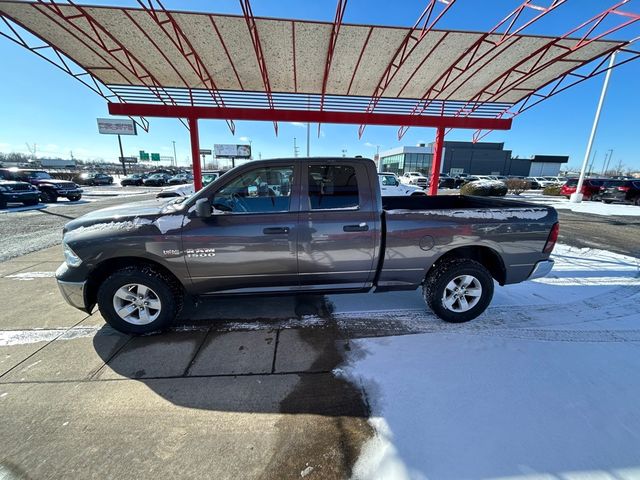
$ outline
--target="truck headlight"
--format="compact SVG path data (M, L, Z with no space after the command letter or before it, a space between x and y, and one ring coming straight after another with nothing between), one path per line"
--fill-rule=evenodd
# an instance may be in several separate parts
M65 259L65 263L70 267L78 267L83 262L74 251L70 248L68 244L63 243L63 251Z

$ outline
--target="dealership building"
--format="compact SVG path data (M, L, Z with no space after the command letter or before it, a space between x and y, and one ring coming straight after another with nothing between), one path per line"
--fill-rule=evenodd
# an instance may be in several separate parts
M532 158L526 159L512 157L512 150L504 150L504 143L480 143L449 141L444 143L441 172L454 175L464 173L475 175L551 176L558 175L562 165L568 162L569 156L536 155ZM403 146L380 153L379 168L383 171L388 171L401 175L406 172L417 171L428 175L431 169L433 144L420 144L416 146Z

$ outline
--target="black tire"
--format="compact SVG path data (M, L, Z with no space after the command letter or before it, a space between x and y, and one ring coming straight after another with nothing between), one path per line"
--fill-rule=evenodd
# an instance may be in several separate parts
M1 199L0 200L0 209L6 209L7 207L7 202Z
M603 200L602 199L603 203L607 204L611 204L613 202L610 200Z
M78 196L72 196L68 197L68 200L72 202L79 201L81 199L81 195L76 195Z
M100 286L97 293L97 302L101 314L110 326L119 331L128 334L138 335L167 330L174 322L183 307L183 295L181 289L174 279L150 266L130 266L117 271L110 275ZM122 287L129 284L138 284L143 285L152 290L157 296L161 304L161 308L158 317L151 322L143 325L136 325L125 320L116 313L113 303L115 293Z
M40 197L42 202L45 203L56 203L57 201L57 195L51 191L47 189L41 191Z
M443 261L438 264L427 274L423 287L423 296L428 306L438 317L447 322L454 323L460 323L470 321L483 313L492 300L494 288L493 278L490 273L483 265L476 261L468 259L453 259ZM481 287L481 293L476 304L466 311L456 312L445 306L443 297L448 284L455 279L465 275L471 276L475 278Z
M38 205L39 201L36 199L34 200L30 200L23 202L23 205L26 206L33 206Z

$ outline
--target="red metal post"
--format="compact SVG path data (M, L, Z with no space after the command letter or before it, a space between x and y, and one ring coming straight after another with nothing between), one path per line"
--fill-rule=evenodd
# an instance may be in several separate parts
M433 154L429 192L429 196L437 196L443 149L445 131L445 127L438 127L437 130L436 137L433 149Z
M189 117L188 122L190 134L192 160L195 192L202 188L202 173L200 161L200 148L199 143L198 120L196 117Z

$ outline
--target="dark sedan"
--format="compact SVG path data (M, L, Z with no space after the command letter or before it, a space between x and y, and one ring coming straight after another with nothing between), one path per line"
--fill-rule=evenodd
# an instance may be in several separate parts
M177 185L189 183L193 181L193 177L191 175L187 174L179 174L172 177L168 180L168 184L173 185Z
M613 185L609 185L605 187L601 194L601 198L604 203L610 203L615 202L628 203L640 206L640 180L627 180L625 181L618 181Z
M123 178L120 182L121 186L142 186L144 181L146 177L145 175L137 174L133 174Z
M142 182L146 186L163 186L167 184L169 179L171 176L167 174L161 173L151 175Z
M107 185L111 185L113 182L113 177L109 175L102 173L84 173L79 176L78 181L81 184L90 186Z

